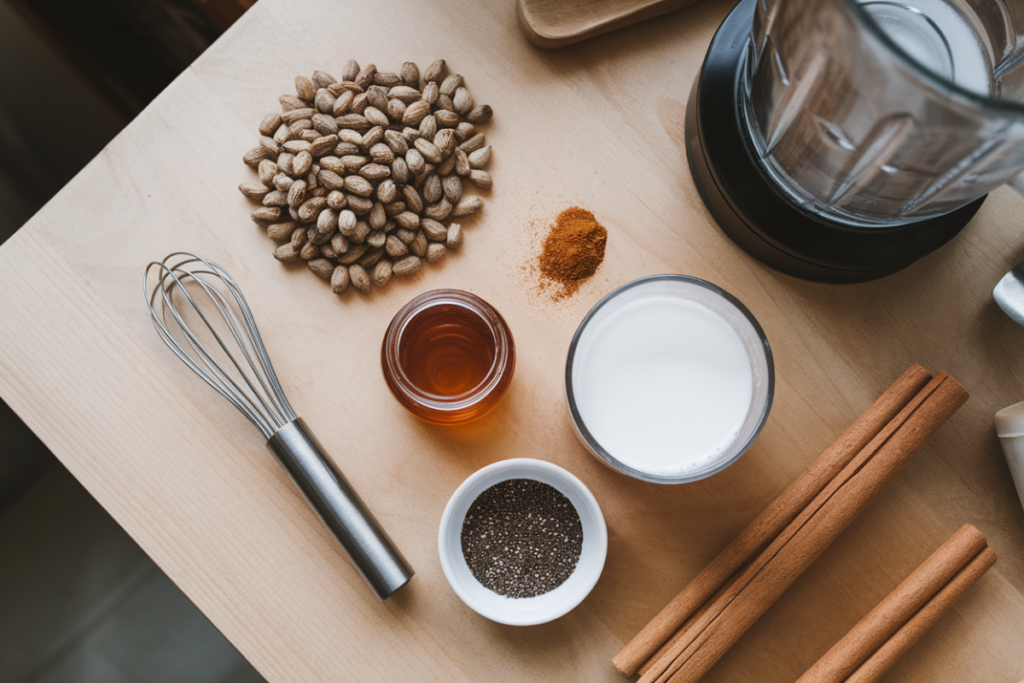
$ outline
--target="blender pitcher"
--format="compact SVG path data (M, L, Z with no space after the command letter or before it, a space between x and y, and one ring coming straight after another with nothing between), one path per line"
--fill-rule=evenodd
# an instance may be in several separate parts
M1024 1L998 0L742 0L723 23L711 46L687 108L687 150L694 178L705 202L723 230L744 249L769 265L798 277L827 281L863 281L890 274L946 243L968 222L989 191L1012 179L1024 166Z

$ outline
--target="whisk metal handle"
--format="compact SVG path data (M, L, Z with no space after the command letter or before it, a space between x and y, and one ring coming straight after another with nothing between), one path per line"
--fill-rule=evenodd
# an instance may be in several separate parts
M369 510L341 473L333 467L325 456L323 448L300 418L288 423L274 434L268 442L268 447L283 464L313 508L347 553L363 577L380 600L384 600L410 580L414 572Z

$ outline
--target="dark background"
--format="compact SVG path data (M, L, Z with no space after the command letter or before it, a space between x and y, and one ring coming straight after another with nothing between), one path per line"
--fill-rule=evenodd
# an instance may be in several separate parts
M0 679L6 683L257 683L263 680L57 460L5 404L0 401ZM5 241L92 159L134 117L256 0L0 0L0 242Z

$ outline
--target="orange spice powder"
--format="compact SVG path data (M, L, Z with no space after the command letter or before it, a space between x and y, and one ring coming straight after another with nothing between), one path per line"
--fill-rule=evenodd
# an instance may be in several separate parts
M545 240L539 260L539 268L542 279L560 286L553 296L556 301L572 296L587 279L594 275L604 258L607 236L607 230L597 222L592 213L579 207L571 207L560 213Z

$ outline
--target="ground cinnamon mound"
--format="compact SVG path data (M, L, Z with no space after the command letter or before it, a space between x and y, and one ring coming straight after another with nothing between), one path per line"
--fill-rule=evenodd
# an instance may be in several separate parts
M577 291L584 281L593 275L603 261L607 239L607 230L597 222L592 213L579 207L571 207L561 212L545 240L539 260L539 269L542 278L562 286L553 296L557 300L571 296Z

